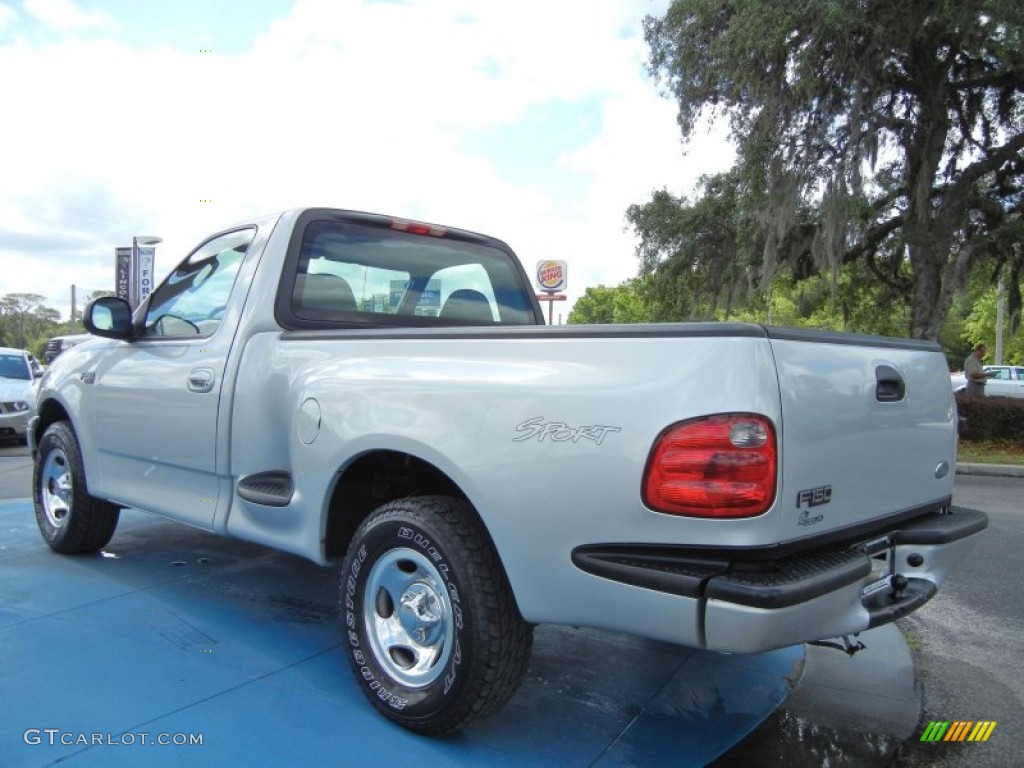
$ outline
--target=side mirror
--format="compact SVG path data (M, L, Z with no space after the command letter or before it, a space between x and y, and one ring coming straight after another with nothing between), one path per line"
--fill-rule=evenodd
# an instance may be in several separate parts
M120 297L99 297L88 304L83 314L83 324L88 332L98 336L126 340L132 337L132 313L129 303Z

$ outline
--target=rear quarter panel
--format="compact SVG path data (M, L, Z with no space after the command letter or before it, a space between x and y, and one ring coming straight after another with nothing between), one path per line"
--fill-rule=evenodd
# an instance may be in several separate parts
M462 489L478 511L496 545L524 616L531 621L575 622L629 631L632 622L622 614L637 610L637 590L581 572L569 560L573 548L587 543L629 542L750 545L778 540L778 520L771 512L749 520L716 521L670 516L649 511L640 501L641 483L648 453L660 432L677 421L712 413L740 411L761 413L778 423L780 416L778 384L769 343L759 334L735 338L686 334L625 338L613 332L550 333L551 329L475 334L464 331L395 334L362 332L319 338L261 334L249 340L242 359L232 422L232 471L235 477L269 469L289 469L297 479L294 509L264 514L235 504L228 531L322 559L323 507L339 471L368 450L404 451L440 468ZM662 638L695 643L694 616L679 610L679 598L651 592L645 618L635 625L650 636L651 610L664 610ZM321 410L320 433L310 445L298 439L302 402L315 398Z

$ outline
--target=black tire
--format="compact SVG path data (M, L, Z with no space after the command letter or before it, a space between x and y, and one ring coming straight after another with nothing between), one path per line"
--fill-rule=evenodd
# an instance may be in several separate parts
M37 523L44 539L53 550L63 554L78 554L95 552L107 544L113 535L118 522L120 507L89 495L80 448L74 431L67 422L56 422L48 427L39 443L33 471L33 498Z
M522 619L498 556L470 504L455 497L413 497L388 503L372 513L356 531L341 569L340 592L345 651L358 684L372 704L389 719L415 732L434 735L450 734L472 720L493 713L514 694L528 666L533 636L532 625Z

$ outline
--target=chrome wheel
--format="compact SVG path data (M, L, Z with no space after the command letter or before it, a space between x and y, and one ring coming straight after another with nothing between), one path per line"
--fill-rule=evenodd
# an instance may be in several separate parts
M366 582L363 605L363 618L367 637L374 656L384 671L397 682L411 689L427 687L440 676L452 651L454 629L452 604L440 575L430 560L420 552L406 548L398 548L388 552L374 564Z
M72 509L73 489L72 473L68 459L64 452L58 449L52 449L46 457L41 476L41 499L44 513L49 524L58 529L63 525Z

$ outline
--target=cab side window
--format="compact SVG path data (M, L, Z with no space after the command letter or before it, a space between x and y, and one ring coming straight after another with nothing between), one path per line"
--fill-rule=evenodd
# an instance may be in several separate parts
M151 297L146 316L143 336L148 337L203 337L212 335L220 325L242 260L256 233L252 228L224 234L209 241L198 248L169 275Z

